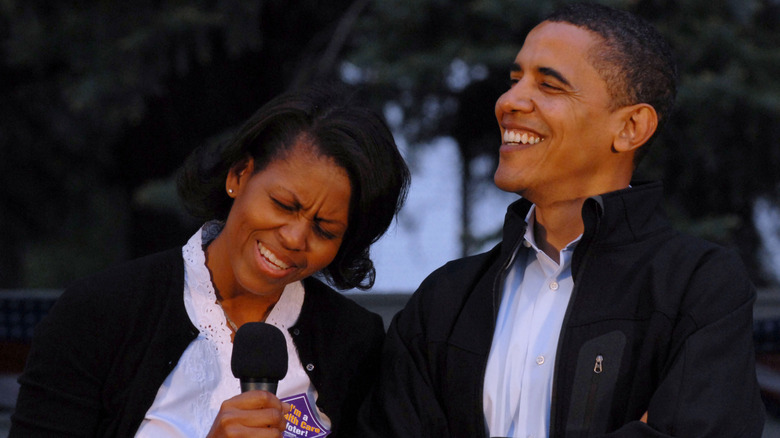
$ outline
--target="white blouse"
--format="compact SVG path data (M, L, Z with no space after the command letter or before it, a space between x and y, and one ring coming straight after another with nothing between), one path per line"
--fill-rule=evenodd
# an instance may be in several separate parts
M186 348L177 365L163 383L136 434L137 437L206 437L223 401L240 394L240 381L232 375L230 363L232 351L231 332L217 299L205 260L203 244L211 241L221 231L222 223L209 221L183 247L185 271L184 302L189 318L199 331L197 338ZM296 406L288 416L288 428L284 437L311 436L324 437L329 433L330 420L316 408L317 393L303 368L288 330L298 319L304 299L304 290L300 281L288 285L264 322L277 326L286 337L288 354L288 373L278 384L277 397Z

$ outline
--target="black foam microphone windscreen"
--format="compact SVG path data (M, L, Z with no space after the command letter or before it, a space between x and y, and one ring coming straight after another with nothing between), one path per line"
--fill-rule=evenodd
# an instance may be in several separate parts
M251 322L243 325L238 329L234 337L231 364L231 368L234 376L240 379L242 392L258 389L268 391L275 394L278 383L287 373L288 363L288 356L286 343L283 333L275 326L261 322Z

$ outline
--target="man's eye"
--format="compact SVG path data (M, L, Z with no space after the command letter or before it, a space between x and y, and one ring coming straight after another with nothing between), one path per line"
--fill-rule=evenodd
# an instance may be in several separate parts
M542 87L552 90L560 91L561 89L561 88L549 83L545 82L541 83Z

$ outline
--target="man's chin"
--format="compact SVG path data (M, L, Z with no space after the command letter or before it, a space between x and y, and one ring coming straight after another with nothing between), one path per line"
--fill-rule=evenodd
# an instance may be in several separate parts
M517 194L521 196L524 190L524 186L518 180L517 176L514 174L507 174L507 172L502 172L500 165L499 167L494 175L494 183L496 187L503 191Z

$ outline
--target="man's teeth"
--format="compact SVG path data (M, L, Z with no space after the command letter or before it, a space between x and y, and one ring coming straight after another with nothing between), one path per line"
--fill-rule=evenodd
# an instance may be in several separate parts
M263 244L258 243L258 247L262 255L267 259L274 265L281 270L290 268L288 267L290 266L281 261L269 250L262 245Z
M503 143L511 143L532 144L530 145L536 144L544 140L541 138L525 132L521 133L519 131L511 130L505 130L503 136Z

